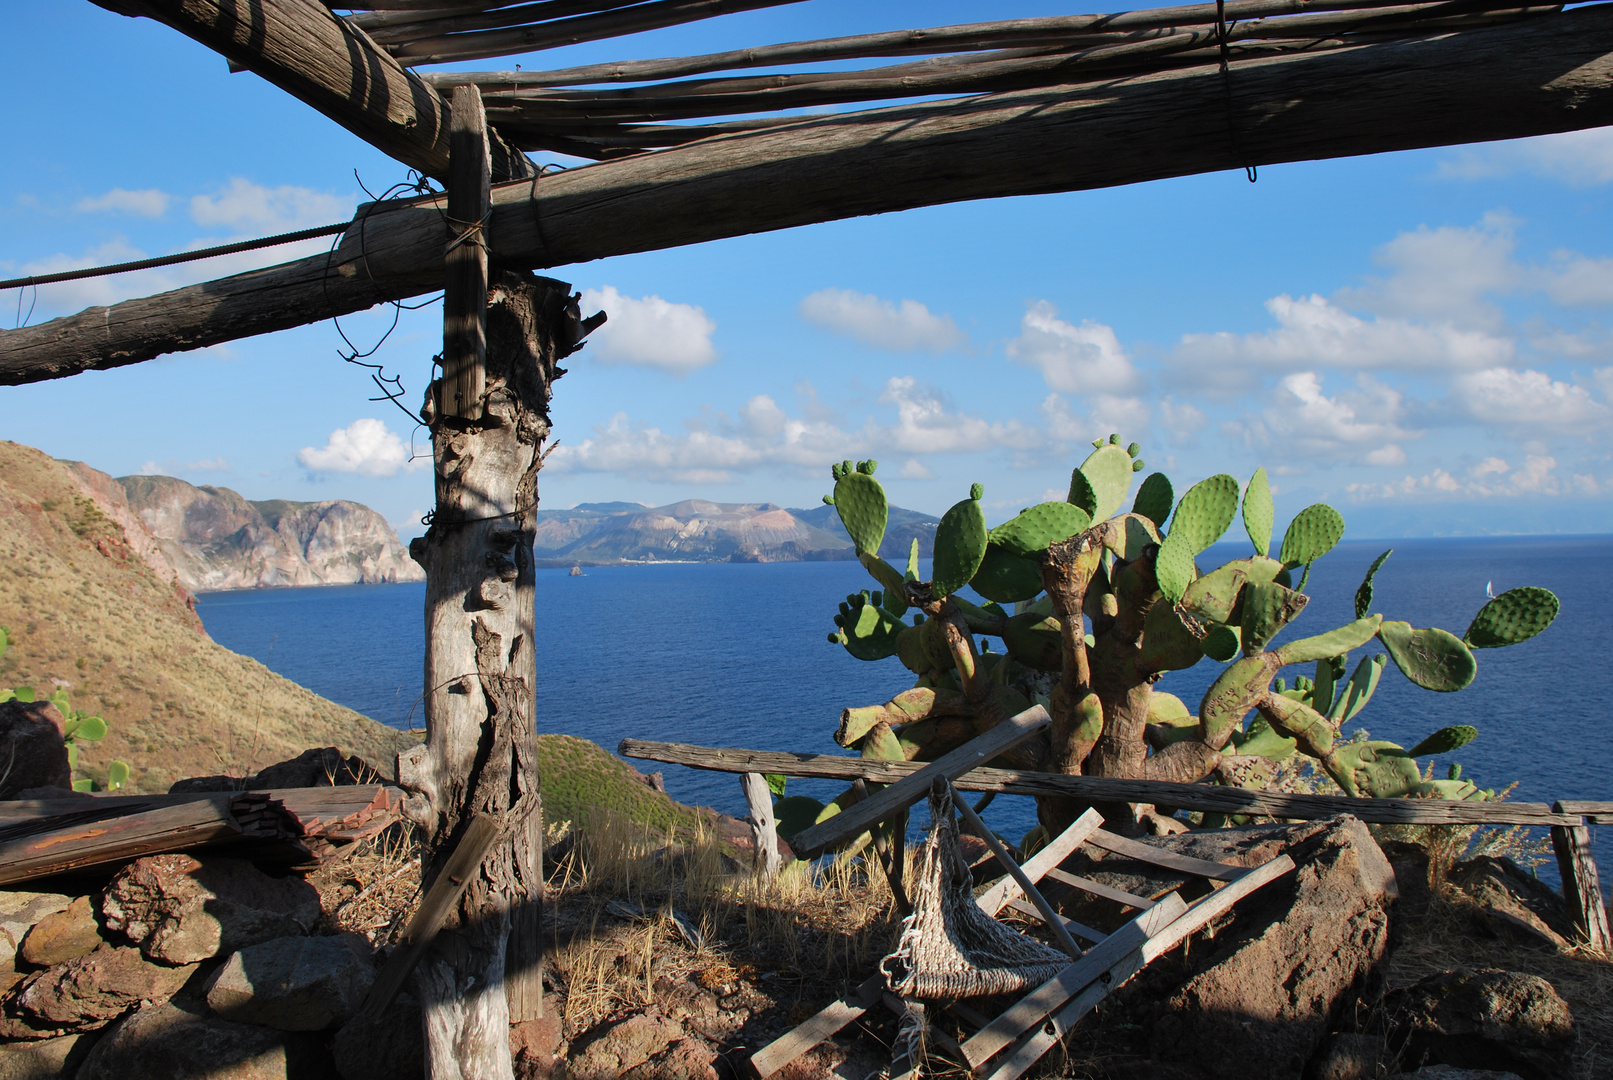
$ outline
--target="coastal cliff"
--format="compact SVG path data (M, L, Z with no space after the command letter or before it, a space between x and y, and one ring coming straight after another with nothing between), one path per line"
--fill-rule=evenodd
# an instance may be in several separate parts
M424 580L424 571L411 559L384 517L367 507L349 501L294 502L283 500L250 502L229 488L198 487L176 478L161 476L127 476L111 482L109 517L121 509L139 522L183 587L195 592L281 586L388 583ZM78 464L80 478L95 471ZM97 495L108 485L96 484Z

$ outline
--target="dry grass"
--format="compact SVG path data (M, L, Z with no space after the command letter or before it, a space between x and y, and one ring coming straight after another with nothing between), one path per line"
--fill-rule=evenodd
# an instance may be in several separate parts
M417 908L420 894L419 849L414 827L401 822L376 837L356 843L347 853L322 865L309 879L320 892L325 931L359 933L377 946L393 944Z

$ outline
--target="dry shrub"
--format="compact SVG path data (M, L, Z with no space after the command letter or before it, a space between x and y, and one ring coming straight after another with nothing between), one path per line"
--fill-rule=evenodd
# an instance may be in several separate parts
M324 926L329 932L351 932L361 934L377 946L394 944L418 905L420 890L420 865L418 837L414 826L400 821L374 837L356 843L340 855L322 864L308 879L320 892Z

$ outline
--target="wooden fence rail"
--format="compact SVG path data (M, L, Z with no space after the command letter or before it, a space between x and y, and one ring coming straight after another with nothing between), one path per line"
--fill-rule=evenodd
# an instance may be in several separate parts
M1613 936L1591 853L1589 824L1613 823L1613 801L1563 801L1553 804L1501 801L1450 801L1435 799L1379 799L1257 791L1213 785L1129 780L976 767L953 779L958 790L1075 798L1093 802L1139 802L1211 813L1256 815L1307 821L1347 813L1369 823L1431 825L1516 825L1550 827L1569 913L1589 943L1601 949L1613 948ZM705 747L687 744L623 739L617 750L622 756L725 772L767 774L888 784L900 781L927 767L926 763L865 760L833 755Z

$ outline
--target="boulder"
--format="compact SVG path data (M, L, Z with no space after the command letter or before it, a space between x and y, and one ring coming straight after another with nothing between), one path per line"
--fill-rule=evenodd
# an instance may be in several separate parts
M1561 949L1567 947L1575 932L1560 895L1509 859L1490 856L1480 856L1456 863L1447 879L1474 900L1487 928L1498 935L1520 943Z
M71 774L65 742L65 720L60 712L47 701L26 702L13 700L0 703L0 760L8 764L0 774L0 799L14 799L21 790L43 786L71 788Z
M22 1042L0 1043L0 1080L56 1080L60 1077L73 1075L88 1052L95 1036L71 1034L66 1036Z
M76 1080L313 1080L335 1077L330 1058L315 1036L232 1022L209 1016L199 1003L178 1000L133 1013L108 1030L87 1057Z
M698 1039L684 1038L673 1042L661 1057L623 1074L623 1080L718 1080L719 1076L716 1067L719 1055L706 1044Z
M295 758L266 767L255 775L244 778L219 775L190 778L178 781L169 788L171 794L223 791L258 790L386 783L389 779L357 756L344 757L338 747L308 749Z
M625 1074L664 1054L673 1044L685 1038L687 1034L681 1026L653 1012L647 1012L633 1015L607 1027L584 1042L581 1046L573 1047L568 1062L568 1080L617 1080Z
M245 860L208 856L205 860L178 853L141 858L115 875L103 894L102 913L107 929L128 935L148 957L169 963L191 963L275 938L307 933L321 915L318 891L302 878L272 878Z
M15 974L14 959L18 947L32 927L47 916L63 910L69 906L73 898L64 894L18 891L0 891L0 994L22 976Z
M399 995L384 1015L374 1018L364 1015L356 1016L336 1031L333 1041L335 1067L342 1080L394 1080L401 1077L419 1077L425 1075L425 1045L422 1013L418 1002L405 992Z
M1389 994L1383 1005L1391 1028L1390 1043L1400 1048L1402 1068L1439 1064L1474 1069L1496 1069L1514 1072L1526 1080L1558 1080L1573 1074L1573 1051L1577 1037L1570 1009L1548 981L1533 975L1494 969L1474 971L1459 969L1432 975Z
M103 943L90 896L81 896L73 900L67 908L48 915L32 927L20 943L17 954L25 963L38 967L50 967L92 952Z
M515 1080L552 1080L557 1055L562 1039L561 1016L551 1012L541 1018L512 1024L510 1031L510 1048Z
M171 967L146 961L138 949L104 944L95 951L26 977L5 1001L6 1018L23 1024L10 1030L11 1037L24 1036L29 1028L41 1035L97 1029L131 1009L144 1004L167 1001L187 982L196 966Z
M205 991L209 1007L224 1019L259 1024L287 1031L319 1031L338 1025L356 1013L375 978L368 944L355 934L332 937L281 937L238 950L215 972Z
M1262 888L1236 907L1232 919L1210 942L1196 944L1155 976L1180 980L1173 993L1167 985L1155 989L1165 1004L1151 1034L1152 1051L1161 1060L1190 1063L1208 1077L1242 1080L1250 1076L1299 1076L1348 1003L1374 994L1388 942L1388 909L1397 895L1394 873L1364 824L1349 815L1287 827L1231 830L1216 839L1191 836L1155 842L1169 850L1186 849L1201 857L1217 858L1207 844L1221 845L1220 862L1235 861L1226 852L1243 852L1257 862L1284 850L1297 863L1296 870Z
M1343 1033L1327 1037L1305 1073L1306 1080L1375 1080L1384 1075L1393 1064L1394 1057L1385 1038L1379 1035L1352 1033Z

